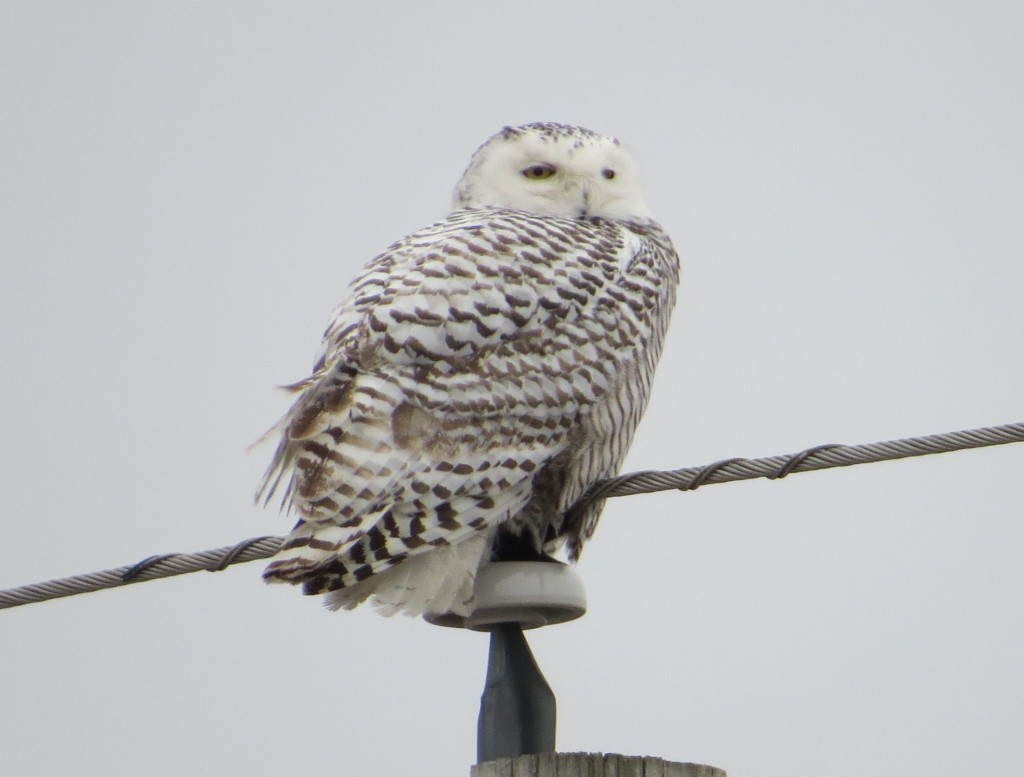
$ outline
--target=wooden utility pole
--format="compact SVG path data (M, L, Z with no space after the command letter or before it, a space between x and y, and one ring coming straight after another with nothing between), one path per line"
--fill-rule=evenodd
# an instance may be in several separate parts
M471 768L471 777L726 777L726 772L716 767L698 764L670 762L655 757L627 756L612 754L565 753L543 753L501 759L478 764Z

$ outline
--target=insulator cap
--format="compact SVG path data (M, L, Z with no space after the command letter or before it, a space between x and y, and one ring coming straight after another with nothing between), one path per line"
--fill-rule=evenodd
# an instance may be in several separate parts
M480 569L475 582L473 607L468 617L449 613L428 613L423 617L431 624L490 632L497 624L514 623L526 630L571 621L586 613L586 598L581 577L566 564L552 561L499 561L486 564Z

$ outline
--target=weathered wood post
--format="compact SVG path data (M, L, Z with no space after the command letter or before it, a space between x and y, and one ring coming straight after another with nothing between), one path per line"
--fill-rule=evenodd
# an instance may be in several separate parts
M552 561L497 561L483 567L476 580L473 609L467 618L446 613L426 615L426 620L439 625L491 632L488 666L478 723L478 764L472 768L471 777L725 777L725 772L712 766L669 762L658 758L583 753L563 754L555 752L556 707L554 694L540 671L522 631L580 618L586 611L586 596L579 576L566 565Z
M471 777L726 777L726 772L715 767L699 764L670 762L654 757L636 757L611 754L563 753L547 753L507 758L478 764L471 769Z

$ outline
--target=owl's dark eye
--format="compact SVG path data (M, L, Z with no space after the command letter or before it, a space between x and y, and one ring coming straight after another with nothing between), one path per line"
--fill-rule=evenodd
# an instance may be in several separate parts
M528 167L521 171L526 178L533 180L541 180L549 178L555 174L556 169L553 165L545 163L540 163Z
M616 174L615 170L608 168L604 168L601 172L603 177L610 180L615 178Z

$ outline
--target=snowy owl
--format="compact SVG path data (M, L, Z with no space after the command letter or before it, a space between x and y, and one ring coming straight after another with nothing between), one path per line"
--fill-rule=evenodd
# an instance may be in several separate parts
M594 503L569 522L565 511L593 483L618 473L644 411L676 295L680 263L670 240L644 204L633 161L617 140L580 127L551 122L504 128L478 148L457 186L449 217L391 245L358 273L331 317L311 376L290 387L298 397L277 428L283 436L256 497L266 500L284 483L284 503L301 517L264 573L266 581L302 584L305 594L326 594L327 607L351 609L369 598L384 612L468 614L477 569L494 559L539 559L563 549L573 562L597 524L604 503Z

